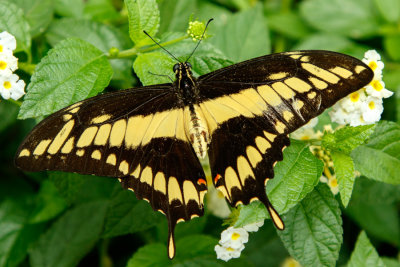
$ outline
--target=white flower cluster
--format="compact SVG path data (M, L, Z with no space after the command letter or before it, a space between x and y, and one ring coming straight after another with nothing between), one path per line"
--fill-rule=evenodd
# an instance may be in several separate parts
M356 126L370 124L374 123L380 120L383 109L383 103L382 99L390 97L394 93L384 88L385 84L382 80L382 72L384 65L379 54L374 50L370 50L366 52L362 61L370 67L374 72L374 78L368 85L337 102L329 113L332 121L343 125L348 124L351 126Z
M249 232L255 232L265 223L263 221L258 222L246 225L240 228L230 227L221 233L221 238L218 245L215 246L215 250L217 255L217 258L226 261L226 262L233 258L239 258L242 250L244 249L244 244L248 242Z
M0 95L5 99L13 98L12 99L16 100L20 98L25 94L24 90L25 86L25 82L19 79L19 76L13 73L18 67L18 60L13 54L13 52L16 48L16 40L14 36L5 31L0 33Z
M334 195L337 195L339 192L339 188L337 179L335 174L331 175L330 174L329 178L323 175L320 178L320 182L325 183L328 185L331 191Z

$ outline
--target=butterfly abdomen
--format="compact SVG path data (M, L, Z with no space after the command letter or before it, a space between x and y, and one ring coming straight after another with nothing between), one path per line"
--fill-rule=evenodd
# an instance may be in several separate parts
M189 113L186 117L187 125L186 129L188 138L189 139L194 150L198 158L201 159L205 158L207 152L209 140L209 133L207 125L203 115L199 109L192 105L189 108Z

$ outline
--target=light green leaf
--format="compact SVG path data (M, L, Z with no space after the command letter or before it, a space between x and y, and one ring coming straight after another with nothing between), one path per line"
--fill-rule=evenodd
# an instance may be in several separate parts
M374 247L373 247L364 231L362 232L361 232L356 243L356 245L349 262L348 267L370 266L379 267L385 267L384 263L383 262L379 257L379 256Z
M34 37L44 32L52 20L53 18L53 0L11 0L13 1L7 0L14 3L24 11L24 15L28 22L30 26L30 32L33 38Z
M174 79L175 75L173 72L172 67L176 62L168 55L164 53L160 52L150 52L152 53L139 54L136 59L133 65L135 72L139 78L143 85L148 85L164 83L169 83L172 81L168 78Z
M219 69L233 64L233 62L227 59L211 57L196 56L189 60L190 64L191 62L193 74L196 76L200 76Z
M290 38L296 39L300 39L307 35L309 35L310 31L309 27L305 24L303 19L296 13L290 13L286 12L284 13L270 14L268 17L269 27L270 29Z
M400 267L400 261L398 259L385 257L381 257L382 260L386 267Z
M108 84L112 75L112 69L105 55L99 50L87 42L77 39L72 38L61 42L51 50L41 61L37 66L29 84L25 98L19 113L19 119L42 116L52 113L71 104L95 95L102 91Z
M56 266L60 267L69 266L76 266L83 256L90 251L100 237L107 205L107 201L97 201L83 204L69 210L52 225L39 239L37 243L30 252L30 262L33 267L51 267Z
M379 28L377 18L373 12L374 9L372 0L354 0L350 1L346 0L333 0L328 3L324 0L309 0L300 2L300 15L313 27L322 31L344 35L355 38L367 36L373 33Z
M400 17L400 2L397 0L374 0L374 2L381 14L383 18L385 18L388 22L392 22L394 23L398 21Z
M118 19L120 15L119 14L113 5L111 0L89 0L85 2L84 13L85 17L88 17L95 21L109 21Z
M153 211L150 205L144 201L138 201L132 191L124 190L119 186L114 191L107 209L106 218L102 236L106 238L125 234L143 231L159 223L160 219L164 219L162 215Z
M228 19L226 23L210 41L218 48L225 53L228 58L236 62L242 61L267 54L271 52L270 42L266 21L264 17L260 6L256 6L256 7L237 13Z
M312 191L318 182L323 169L323 163L312 155L308 147L305 143L291 139L291 144L288 148L284 150L283 156L284 160L277 163L274 169L275 175L274 179L270 180L267 185L267 194L272 204L280 214L287 212L301 201L306 195ZM235 225L236 227L262 220L269 217L268 213L263 204L259 202L254 202L241 208L239 217Z
M322 146L330 151L334 151L343 153L348 154L354 149L365 142L368 137L372 134L375 128L375 125L363 125L365 126L350 127L350 126L342 128L338 130L333 133L325 133L322 139Z
M12 3L5 1L0 1L0 31L6 31L15 36L17 43L17 49L13 52L25 51L26 53L30 53L31 39L29 23L24 16L24 11L16 5Z
M202 266L206 267L211 266L220 266L215 254L214 247L218 242L215 238L203 235L191 235L181 239L178 239L176 243L176 249L177 253L173 261L170 261L167 257L167 249L165 244L150 244L139 249L128 262L127 267L133 267L140 266L144 267L157 266L196 266L200 267Z
M132 43L128 36L124 34L118 29L112 26L100 23L82 19L68 18L58 20L53 23L47 32L46 37L49 43L54 46L66 38L75 37L79 38L93 45L105 53L107 53L111 47L115 47L122 51L131 47ZM124 59L112 59L110 63L114 71L113 80L122 80L127 82L127 84L131 84L133 79L131 72L131 61Z
M367 143L355 149L351 154L355 164L355 169L357 170L367 177L371 179L393 184L400 184L400 177L397 172L400 168L400 125L393 122L386 122L384 121L379 123L374 132Z
M286 225L286 229L282 231L278 231L278 234L291 255L304 266L334 266L338 258L343 236L341 213L338 203L329 189L326 185L320 184L296 206L282 217Z
M398 49L398 48L400 45L400 36L398 33L397 35L393 35L385 36L384 39L384 43L385 49L392 59L397 61L400 60L400 53Z
M352 194L355 177L354 164L352 158L347 154L334 151L330 153L334 164L336 177L338 181L340 194L342 203L346 208L350 200Z
M84 2L83 0L54 0L55 12L59 15L64 17L68 17L83 18Z
M160 6L160 15L162 19L160 25L160 33L179 31L180 32L186 32L189 25L189 19L193 14L193 10L196 10L197 6L197 1L177 0L168 0L166 1L161 1Z
M157 4L155 0L125 0L125 4L127 8L128 12L129 28L129 35L132 40L136 45L143 44L152 43L149 37L146 36L143 32L144 29L150 36L154 37L158 31L160 19L160 13Z

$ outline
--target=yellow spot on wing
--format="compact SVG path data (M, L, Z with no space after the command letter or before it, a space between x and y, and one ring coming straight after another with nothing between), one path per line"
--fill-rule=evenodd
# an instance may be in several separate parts
M282 99L280 97L270 86L266 85L261 85L263 86L258 86L257 89L258 92L261 96L266 102L267 103L272 106L277 106L281 104L282 103Z
M290 89L287 85L282 82L276 82L272 84L272 88L280 95L285 99L290 99L294 97L295 93L292 89Z
M245 180L248 178L255 178L254 174L248 162L245 157L241 156L240 155L237 159L237 167L241 183L243 184L241 185L245 185Z
M264 131L263 132L266 137L267 137L270 142L273 142L276 136L277 135Z
M311 85L301 79L300 79L296 77L293 77L286 79L284 82L293 89L300 93L306 92L310 90L312 88Z
M71 152L73 148L74 142L74 137L70 137L66 143L64 145L61 150L61 153L67 154Z
M45 139L47 140L42 140L36 147L33 153L33 155L39 156L43 154L47 148L51 141L51 139Z
M231 196L232 194L232 190L235 186L236 187L241 190L242 188L238 177L236 173L233 168L229 166L229 167L226 168L224 177L225 179L225 183L227 188L230 193Z
M255 138L255 142L258 149L259 149L261 153L265 154L266 150L271 147L271 144L264 138L260 136L259 136Z
M268 210L274 223L279 230L283 230L284 228L284 224L282 220L275 210L270 206L268 206Z
M153 138L154 134L159 127L162 121L167 117L170 112L171 111L167 111L165 112L155 113L151 122L148 127L146 132L143 137L142 141L142 145L144 145L150 142L151 139ZM173 124L169 127L173 128ZM160 129L163 131L165 131L165 129Z
M127 161L123 160L122 162L121 160L119 167L119 171L120 171L125 175L127 175L129 171L129 163L128 165Z
M79 139L76 145L78 147L84 147L89 146L92 142L97 132L98 128L99 127L93 126L84 130Z
M351 75L352 77L352 72L344 68L337 66L335 67L330 69L330 71L340 76L341 77L346 79L350 77Z
M76 155L80 157L82 157L84 155L85 151L84 149L80 149L76 151Z
M162 172L158 172L155 176L154 181L154 189L164 194L165 196L166 192L166 180L164 174Z
M134 176L135 178L139 178L140 173L141 169L140 163L136 168L131 174L131 176Z
M101 152L98 150L94 150L91 155L91 158L99 160L101 159Z
M275 127L279 134L280 132L281 134L284 133L286 126L280 121L276 121Z
M110 164L115 166L116 164L116 155L114 154L110 154L107 158L106 163Z
M30 156L30 151L28 149L24 149L20 152L19 157Z
M105 114L106 115L101 115L96 117L91 120L91 124L97 124L102 123L110 119L111 117L111 115Z
M53 154L57 153L60 148L63 144L69 135L74 125L74 120L70 120L70 121L66 123L63 127L58 133L54 139L48 150L48 153Z
M129 118L125 137L125 144L127 148L134 148L138 146L141 142L146 132L148 127L151 122L153 115L148 115L150 116L134 116Z
M126 129L126 120L124 119L122 119L115 122L111 130L109 142L110 144L110 146L120 147L123 141L125 135Z
M284 78L288 76L288 73L286 72L277 72L279 73L274 73L268 76L268 79L275 80Z
M216 188L225 196L223 197L227 198L230 202L230 196L227 191L224 185L222 185Z
M194 185L191 181L185 180L183 184L183 191L185 203L187 205L190 199L191 199L199 203L199 196L197 191Z
M334 74L315 65L308 63L302 63L302 67L309 72L314 75L332 84L335 84L339 82L340 78Z
M257 149L252 146L247 146L246 151L247 157L249 160L253 168L255 168L256 167L258 163L262 161L262 157L260 153L259 153ZM239 172L240 174L240 171Z
M166 115L163 120L161 120L155 131L153 135L153 138L164 137L175 137L176 133L177 124L178 116L181 111L182 114L182 110L178 109L177 109L169 111L165 111ZM146 139L144 139L143 142L146 142Z
M328 86L328 84L321 80L317 78L314 77L310 77L308 78L311 83L318 89L326 89Z
M171 176L168 181L168 195L169 203L172 203L172 201L177 200L182 203L183 203L181 190L178 182L176 178L172 176Z
M313 91L313 92L308 93L307 96L309 99L314 99L316 95L316 92Z
M283 116L285 120L289 122L294 116L293 113L287 110L286 109L283 113Z
M355 67L355 72L358 74L362 72L362 71L366 69L364 66L359 65Z
M63 120L66 121L70 120L72 117L72 115L70 114L67 114L63 115Z
M153 180L153 176L151 167L147 166L143 169L143 170L140 176L140 182L145 183L151 186L152 186Z
M71 113L76 113L80 108L81 107L78 107L74 108L68 111Z
M94 143L96 145L105 145L107 142L108 138L110 134L111 126L111 124L103 124L105 125L101 125L99 129L95 138Z

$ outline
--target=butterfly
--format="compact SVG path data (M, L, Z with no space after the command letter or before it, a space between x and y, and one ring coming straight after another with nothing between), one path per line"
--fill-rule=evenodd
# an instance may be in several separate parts
M16 166L27 171L56 170L103 176L118 177L123 187L134 191L138 198L148 201L153 209L164 214L168 221L168 256L172 259L175 254L174 230L177 223L201 216L204 212L204 196L207 191L207 180L199 160L209 156L213 185L221 191L232 207L256 201L264 203L277 229L284 229L284 223L267 198L265 186L274 175L273 166L283 159L282 150L290 144L288 134L300 127L342 98L368 84L373 78L373 71L360 60L340 53L316 50L279 53L263 56L226 67L196 78L192 74L191 65L188 61L176 63L173 68L176 78L174 82L124 90L103 94L78 102L51 115L39 123L28 135L19 148L15 160Z

